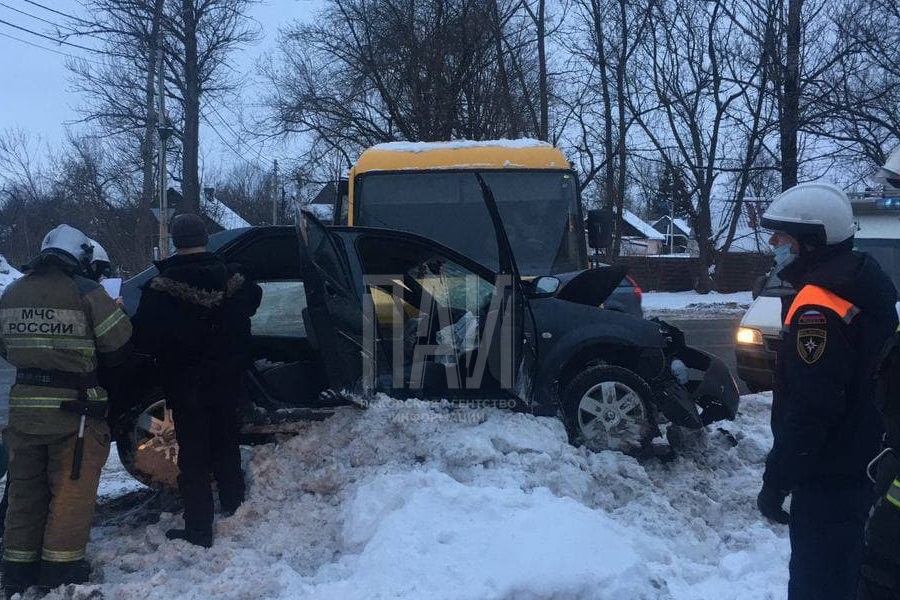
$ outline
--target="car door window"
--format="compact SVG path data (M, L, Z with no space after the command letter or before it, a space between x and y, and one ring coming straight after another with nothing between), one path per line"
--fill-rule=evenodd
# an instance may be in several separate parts
M421 390L424 395L444 393L455 389L500 388L501 378L494 355L510 352L516 343L501 340L501 331L513 336L512 329L501 325L507 317L506 290L496 284L495 274L462 258L458 259L436 246L380 236L359 238L357 245L380 334L388 347L385 354L390 357L394 368L391 387Z
M262 299L259 307L251 319L251 331L254 336L289 337L307 337L307 334L302 312L306 305L306 299L303 281L268 281L258 282L262 290Z

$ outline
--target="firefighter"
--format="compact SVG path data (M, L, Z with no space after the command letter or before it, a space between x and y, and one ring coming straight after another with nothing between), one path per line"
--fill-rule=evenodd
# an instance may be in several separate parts
M889 341L884 350L878 372L875 402L882 414L885 425L884 447L870 464L869 473L875 483L876 501L866 526L866 545L860 579L858 600L900 600L900 330ZM896 193L900 188L900 149L894 151L882 169L881 174L890 188L887 192Z
M880 350L898 324L894 305L898 294L890 279L871 256L853 250L855 224L849 198L836 186L819 182L796 185L777 196L763 215L762 225L773 231L771 240L780 266L779 277L799 290L784 312L782 337L777 353L771 424L774 442L766 461L763 485L756 501L760 512L770 520L789 524L791 548L788 594L789 600L814 599L819 600L852 598L856 592L863 549L864 525L874 495L865 473L867 463L878 450L882 427L871 398L874 386L873 374ZM784 499L791 494L790 515L783 508Z
M107 251L96 240L90 239L89 241L92 246L92 251L87 276L95 281L99 282L105 279L112 277L112 271L111 264Z
M9 393L9 425L3 435L10 452L9 501L2 558L3 586L7 597L36 584L50 588L69 583L83 583L89 580L90 568L85 555L101 469L109 453L110 434L105 419L108 389L128 356L131 325L127 317L99 284L81 275L88 263L92 245L82 232L63 223L44 237L39 256L32 260L25 275L11 284L0 299L0 355L17 368L16 380Z

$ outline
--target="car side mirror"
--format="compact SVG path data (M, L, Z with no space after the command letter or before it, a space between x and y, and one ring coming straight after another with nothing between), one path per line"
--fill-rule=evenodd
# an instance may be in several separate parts
M768 275L761 275L754 280L751 291L751 296L754 301L762 292L765 286L767 279Z
M588 245L593 249L604 249L610 247L612 243L613 215L612 211L608 209L593 209L588 211L587 216L587 223Z
M561 283L557 277L553 276L541 276L534 280L533 281L531 287L531 297L548 297L553 295L559 290Z

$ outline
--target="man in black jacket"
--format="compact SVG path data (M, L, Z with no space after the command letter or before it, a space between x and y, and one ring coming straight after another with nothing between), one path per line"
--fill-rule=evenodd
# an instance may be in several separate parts
M184 529L170 529L166 536L206 547L211 547L214 505L209 476L212 472L217 484L221 511L226 514L232 514L244 500L245 488L239 449L237 414L242 372L246 355L240 347L249 341L249 319L259 305L261 294L260 286L244 281L243 275L230 272L226 265L205 249L209 238L202 220L198 215L184 214L172 219L171 232L175 255L156 264L159 274L143 286L141 300L133 318L135 346L153 354L159 361L163 388L173 413L178 444L178 485L184 508Z
M855 597L863 548L864 524L874 496L865 473L867 463L878 450L882 427L872 399L874 371L880 349L898 324L894 305L898 294L888 276L870 256L853 251L853 238L856 228L849 200L839 188L822 182L797 185L777 196L763 216L762 225L774 231L771 242L776 248L776 261L783 265L778 276L799 290L783 316L784 331L777 355L772 415L773 447L769 455L757 504L764 517L789 525L792 550L788 599L843 599ZM781 506L789 493L792 497L790 515Z

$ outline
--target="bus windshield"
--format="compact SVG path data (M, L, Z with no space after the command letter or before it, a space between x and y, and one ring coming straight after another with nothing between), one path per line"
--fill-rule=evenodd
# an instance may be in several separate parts
M390 228L413 232L435 240L495 270L498 265L498 252L492 224L474 170L423 170L396 172L371 171L358 176L355 182L354 225ZM484 170L479 172L495 197L520 273L526 277L580 270L587 267L584 233L574 175L568 170Z

